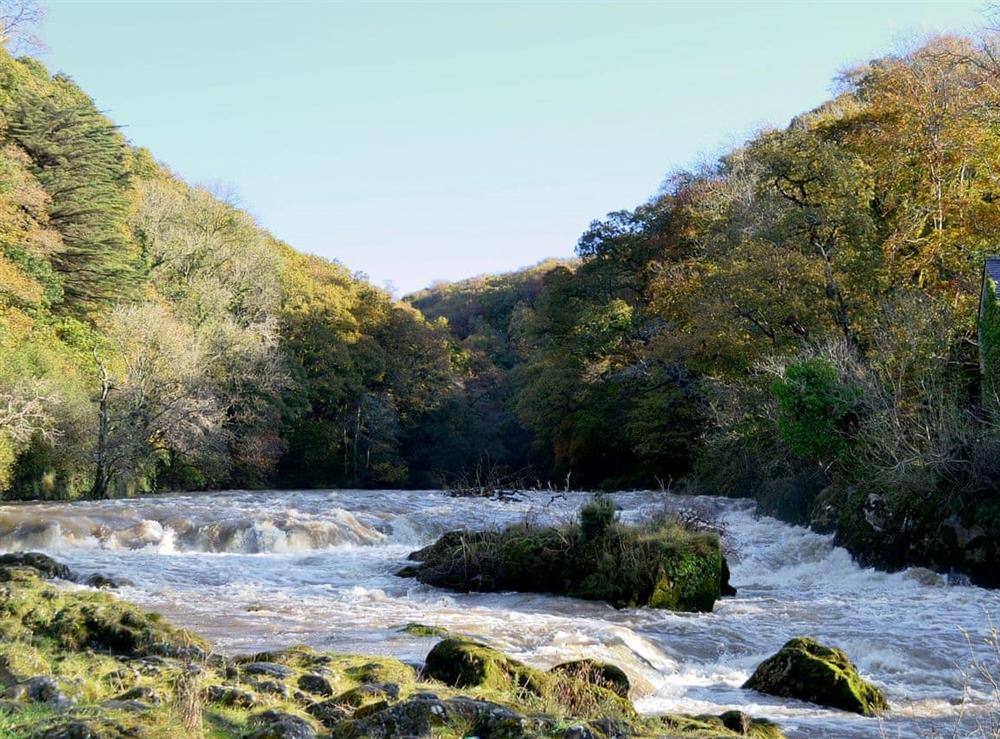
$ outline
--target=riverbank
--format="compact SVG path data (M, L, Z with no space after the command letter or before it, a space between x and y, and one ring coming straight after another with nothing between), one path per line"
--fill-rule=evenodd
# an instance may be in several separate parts
M234 657L223 657L201 638L105 593L59 587L43 581L43 572L28 566L0 566L0 683L5 688L0 704L0 736L21 739L124 739L135 736L288 739L327 737L562 737L576 739L605 737L658 736L778 739L784 735L773 725L733 711L722 716L640 717L627 696L585 665L547 672L528 667L478 643L453 639L440 640L423 666L383 657L338 654L301 647ZM469 671L469 648L490 666L478 677Z
M845 548L860 565L895 573L910 567L925 567L946 575L964 577L980 587L1000 588L1000 571L995 565L1000 554L1000 501L994 497L976 497L971 499L946 489L924 494L888 494L830 481L817 471L782 478L756 481L749 492L760 513L794 525L806 526L821 534L833 534L836 544Z

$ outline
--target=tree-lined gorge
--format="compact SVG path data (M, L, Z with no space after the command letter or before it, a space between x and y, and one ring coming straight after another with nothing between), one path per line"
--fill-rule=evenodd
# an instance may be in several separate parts
M944 37L844 72L832 99L780 129L766 130L696 170L673 172L651 200L597 221L579 238L576 260L544 262L519 272L435 286L399 301L339 264L293 250L219 193L188 185L143 149L135 148L68 76L51 74L37 61L0 54L0 485L4 499L106 497L170 490L282 487L429 487L497 481L575 488L678 487L705 493L756 497L767 511L832 532L862 560L959 568L986 583L1000 536L1000 403L992 341L1000 329L992 290L978 325L984 259L1000 250L1000 54L991 40Z

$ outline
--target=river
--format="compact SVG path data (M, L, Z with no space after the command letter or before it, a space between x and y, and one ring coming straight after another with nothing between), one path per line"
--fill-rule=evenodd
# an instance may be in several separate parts
M974 663L984 663L996 676L1000 663L989 641L992 615L1000 619L1000 593L959 583L922 569L888 574L858 567L829 537L756 515L748 501L635 492L615 494L623 520L637 520L666 508L692 510L723 527L737 596L721 600L712 614L678 614L646 609L616 610L601 603L535 594L460 594L437 590L394 575L410 552L455 527L485 528L528 519L543 523L569 521L587 496L534 494L519 503L449 497L437 492L371 491L273 491L182 494L97 502L0 505L0 550L44 550L84 574L96 572L125 576L135 583L119 594L209 638L223 653L249 652L300 643L327 650L386 654L412 661L422 660L434 640L401 634L398 627L413 620L477 637L539 668L583 656L615 662L629 672L640 692L635 704L643 712L718 712L735 707L779 722L790 737L872 737L993 736L1000 703L990 684L975 674ZM863 718L740 689L754 667L792 637L806 634L846 650L863 674L884 689L894 710L882 719Z

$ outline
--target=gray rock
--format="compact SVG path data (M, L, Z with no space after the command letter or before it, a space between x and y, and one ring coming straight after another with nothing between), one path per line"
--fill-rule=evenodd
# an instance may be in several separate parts
M139 712L152 710L153 706L147 703L137 700L127 700L111 699L102 702L102 706L110 710L120 710L128 712Z
M247 709L255 708L259 706L260 702L257 696L250 691L232 686L222 686L215 685L207 687L206 696L208 701L214 703L218 703L225 706Z
M359 716L338 726L338 736L377 739L386 739L400 737L432 737L436 728L453 721L460 721L469 725L471 734L478 736L529 736L536 733L544 719L529 719L504 706L486 701L463 697L457 697L442 701L425 697L419 700L412 699L393 705L371 705Z
M116 696L116 700L136 700L143 701L155 705L161 704L161 699L159 695L153 688L145 686L138 686L130 689Z
M84 721L75 721L49 729L40 735L41 739L103 739L103 735L100 731Z
M284 698L288 698L291 692L289 688L285 683L267 680L262 680L258 681L254 681L249 684L259 693L266 693Z
M315 674L305 674L300 677L297 683L298 687L304 691L314 694L324 696L331 696L334 692L330 682L325 677Z
M70 705L71 701L60 691L58 686L52 678L47 676L36 676L8 688L6 697L22 702L43 703L58 706Z
M295 673L293 669L282 664L269 662L251 662L241 666L242 673L252 675L263 675L274 678L284 678L290 676Z
M249 717L248 724L253 730L247 735L247 739L314 739L316 733L308 721L296 715L276 710L267 710Z

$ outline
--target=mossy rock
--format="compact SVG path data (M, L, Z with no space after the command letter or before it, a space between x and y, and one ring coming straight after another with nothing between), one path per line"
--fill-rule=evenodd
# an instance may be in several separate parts
M175 707L182 691L198 690L207 734L215 739L310 739L314 737L422 736L457 739L472 735L504 739L526 736L562 739L573 724L595 736L667 736L708 737L766 736L729 731L721 720L690 720L689 729L638 716L629 700L605 686L607 679L587 679L575 669L544 671L529 667L485 645L462 639L445 638L427 659L441 684L421 686L413 668L393 658L321 652L307 647L294 647L228 659L210 653L203 641L105 593L63 589L43 582L35 568L10 566L0 586L0 684L16 686L35 676L50 678L72 703L0 701L0 736L60 739L188 736ZM292 690L292 686L310 684L328 680L336 699ZM603 663L585 661L591 674ZM611 665L602 674L614 677ZM200 667L191 669L192 655Z
M402 627L400 631L411 636L420 637L443 637L448 635L448 631L441 627L412 622Z
M424 675L453 687L460 688L480 687L500 691L526 689L538 695L544 690L544 673L533 669L482 643L459 638L447 638L436 644L426 658Z
M344 671L347 676L360 683L384 683L407 684L415 682L418 676L415 669L399 660L387 657L362 661L358 664L347 667Z
M778 653L761 663L743 687L775 696L793 698L868 716L876 715L889 709L888 703L882 692L875 686L861 678L856 669L842 650L824 646L811 638L795 638L786 643Z
M728 711L720 715L697 715L671 714L645 720L637 735L644 736L688 737L702 739L726 739L734 737L748 737L752 739L784 739L785 735L777 725L767 720L755 719L740 711Z
M630 720L637 718L637 713L629 700L610 688L598 683L581 679L571 672L545 672L528 666L484 644L467 639L449 638L438 643L427 656L424 675L456 688L479 688L492 694L510 696L511 703L517 703L527 695L539 705L559 707L560 712L584 718L612 717Z
M0 567L30 567L37 571L42 578L56 578L66 580L74 580L75 576L68 566L61 563L49 556L38 552L13 552L15 553L0 554Z
M67 650L89 649L127 656L138 656L154 653L181 654L196 650L204 653L209 646L202 639L166 623L156 613L147 613L106 593L77 593L59 589L45 583L26 569L6 569L7 574L13 576L0 585L0 616L3 620L2 632L8 637L27 634L52 639Z

